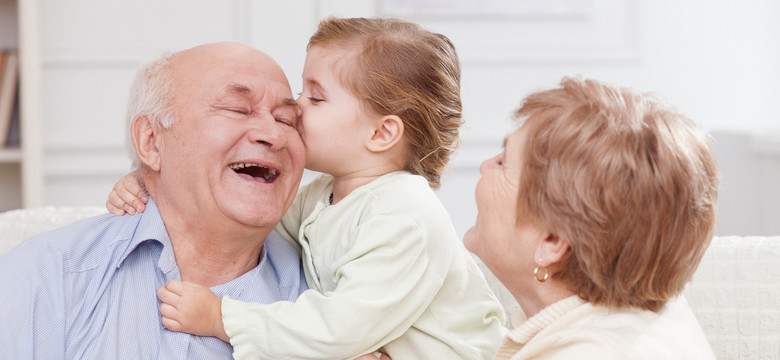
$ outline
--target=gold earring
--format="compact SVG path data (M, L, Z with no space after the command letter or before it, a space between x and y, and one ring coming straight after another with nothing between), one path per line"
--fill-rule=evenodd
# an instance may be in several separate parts
M549 271L548 267L543 267L544 273L541 279L539 275L540 266L536 266L534 270L534 278L537 282L542 283L546 281L549 277Z

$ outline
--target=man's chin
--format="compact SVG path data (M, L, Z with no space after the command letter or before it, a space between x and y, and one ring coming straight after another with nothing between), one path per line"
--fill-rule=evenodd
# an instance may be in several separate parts
M257 216L257 214L243 214L234 217L235 221L240 224L249 228L263 229L267 228L271 229L277 225L280 220L278 216L271 217L261 216Z
M276 205L271 201L266 201L250 202L245 198L237 201L227 202L223 202L220 206L220 211L225 218L233 220L234 226L245 226L254 228L263 227L268 227L272 228L280 221L282 214L282 204Z

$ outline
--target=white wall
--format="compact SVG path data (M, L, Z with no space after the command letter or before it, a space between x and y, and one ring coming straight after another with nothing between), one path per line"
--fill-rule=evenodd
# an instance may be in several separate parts
M780 2L769 0L749 0L738 2L651 0L559 0L559 4L572 5L570 11L545 13L433 15L415 13L402 15L450 37L458 48L463 68L464 129L462 147L439 193L462 235L476 217L473 195L480 161L499 151L501 139L509 129L508 115L531 90L555 85L563 75L580 75L660 93L714 134L724 176L718 234L780 234L779 212L774 205L780 201L780 139L780 66ZM289 76L294 92L300 91L300 76L307 40L320 18L328 14L343 16L388 15L380 0L233 0L229 1L189 0L184 8L181 2L141 0L123 2L96 0L67 1L39 0L40 4L42 79L45 203L56 205L102 205L114 181L130 168L123 146L123 116L129 84L135 67L144 58L166 49L175 50L210 41L237 40L252 44L274 56ZM515 0L516 4L534 4L530 1ZM386 2L404 4L402 0Z

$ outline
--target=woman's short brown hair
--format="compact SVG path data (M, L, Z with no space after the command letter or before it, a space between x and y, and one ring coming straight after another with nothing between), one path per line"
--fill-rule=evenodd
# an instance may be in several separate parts
M609 86L596 81L564 78L559 88L537 92L527 97L515 114L528 130L518 204L522 220L533 223L568 241L570 249L553 275L586 301L617 308L632 306L657 311L672 297L680 293L692 276L713 236L718 183L717 165L707 135L690 120L651 96Z
M339 76L343 85L364 102L374 112L384 115L394 114L400 117L404 124L404 137L408 145L404 170L425 177L432 188L439 188L441 175L452 154L458 146L462 112L460 93L460 65L454 46L448 38L443 35L430 32L415 24L404 20L388 18L338 18L330 17L321 21L317 31L310 39L308 47L317 46L350 50L354 53L343 60L355 68L341 69Z

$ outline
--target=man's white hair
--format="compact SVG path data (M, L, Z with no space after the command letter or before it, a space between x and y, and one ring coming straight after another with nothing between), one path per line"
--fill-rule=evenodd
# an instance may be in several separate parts
M132 170L142 169L143 165L137 153L132 139L131 130L132 122L136 117L145 116L149 118L153 127L169 128L176 122L176 116L173 104L174 95L172 80L171 58L175 55L168 51L147 60L137 70L130 92L126 116L127 150L132 161Z

